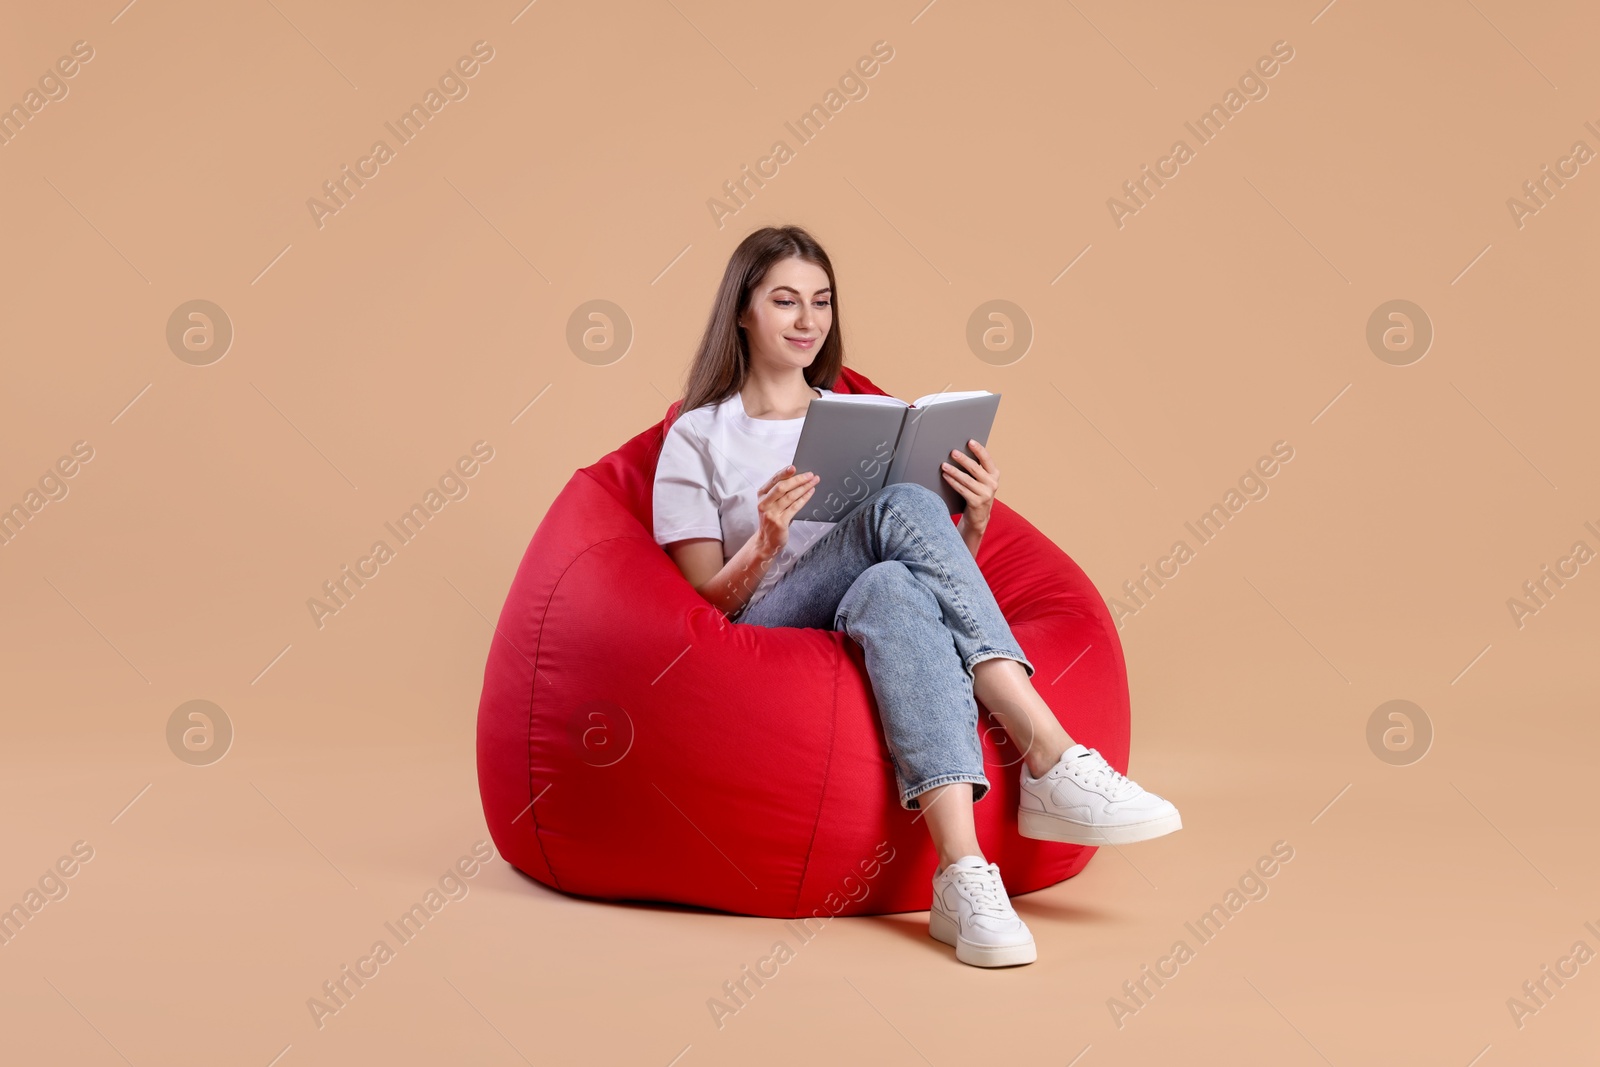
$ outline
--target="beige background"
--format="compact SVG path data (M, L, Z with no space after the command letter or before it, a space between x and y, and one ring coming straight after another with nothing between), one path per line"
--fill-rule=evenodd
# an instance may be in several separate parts
M5 678L0 903L16 902L79 840L94 854L0 954L0 1026L9 1061L96 1064L975 1062L1505 1065L1593 1062L1600 964L1588 964L1519 1028L1506 1001L1600 925L1594 774L1600 579L1589 564L1519 630L1506 602L1599 525L1592 312L1600 178L1589 164L1519 229L1506 202L1600 125L1595 10L1579 3L1266 4L731 4L719 2L225 5L117 1L81 5L9 4L0 44L0 102L18 101L81 39L95 54L0 152L4 213L0 505L16 504L78 440L95 454L0 552L0 677ZM848 363L903 398L949 386L1005 393L992 445L1006 500L1052 536L1112 597L1280 439L1295 458L1123 628L1134 703L1133 776L1182 806L1182 833L1096 858L1081 877L1015 900L1040 942L1039 963L1001 972L959 966L916 914L834 923L719 1030L705 1002L784 934L780 922L676 909L593 905L548 891L495 860L320 1031L305 1004L486 833L476 793L472 731L489 629L526 543L568 476L659 419L678 390L729 252L752 227L807 225L835 258ZM495 455L423 533L318 630L305 604L480 439ZM1107 1004L1280 839L1296 850L1269 888L1119 1029ZM494 49L467 87L320 229L305 206L480 39ZM194 698L221 706L236 734L221 762L191 767L167 748L168 716ZM179 360L164 338L173 311L197 298L220 305L236 332L226 356L204 367ZM1423 760L1391 766L1368 749L1367 719L1388 699L1415 701L1435 730ZM1436 334L1423 359L1396 367L1367 346L1368 317L1396 298L1423 308ZM1295 53L1209 145L1184 130L1280 39ZM879 41L894 55L808 145L785 130ZM581 358L565 340L573 311L596 298L617 303L634 331L629 349ZM980 360L965 341L969 317L996 298L1025 312L1033 344ZM1105 203L1182 136L1196 156L1120 229ZM795 157L720 228L706 203L782 138Z

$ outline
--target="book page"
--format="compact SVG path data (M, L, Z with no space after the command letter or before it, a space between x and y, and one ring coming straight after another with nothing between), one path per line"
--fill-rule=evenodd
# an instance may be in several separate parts
M940 392L926 395L917 399L911 406L919 408L943 402L981 396L991 395L988 390L974 390L970 391Z
M872 394L833 394L828 396L816 399L831 401L835 400L852 402L893 404L902 406L906 406L904 402L893 396Z

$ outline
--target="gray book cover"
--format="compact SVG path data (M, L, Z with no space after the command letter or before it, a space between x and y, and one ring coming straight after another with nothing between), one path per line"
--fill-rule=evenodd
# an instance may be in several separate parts
M940 466L956 448L969 456L968 438L986 446L1001 394L981 390L929 394L908 405L897 398L872 394L839 394L810 401L793 460L797 473L812 471L820 477L809 504L793 517L798 520L836 523L883 485L912 481L930 488L946 500L951 515L963 513L967 501L944 477Z

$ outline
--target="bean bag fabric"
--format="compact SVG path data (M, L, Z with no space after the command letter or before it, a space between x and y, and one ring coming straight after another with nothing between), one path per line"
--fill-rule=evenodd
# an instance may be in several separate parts
M652 483L661 443L680 402L674 401L663 420L572 476L541 521L511 585L488 655L478 718L477 755L481 799L493 841L510 864L563 893L596 899L674 902L748 915L785 918L920 911L929 908L935 853L917 812L902 810L861 649L842 631L733 624L695 592L652 536ZM997 498L977 561L1036 673L1032 680L1070 733L1126 773L1131 729L1124 652L1104 601L1079 566L1037 529ZM1016 828L1021 753L980 703L979 727L991 792L974 806L978 836L1012 896L1049 886L1082 871L1094 848L1022 838ZM835 391L884 393L863 376L845 368Z

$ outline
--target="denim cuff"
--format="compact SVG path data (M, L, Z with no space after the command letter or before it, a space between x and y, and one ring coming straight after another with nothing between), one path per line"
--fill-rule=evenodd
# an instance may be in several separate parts
M992 647L979 650L968 657L964 665L969 677L973 676L974 666L979 662L994 658L1007 658L1016 660L1022 664L1028 677L1032 678L1036 672L1034 665L1017 649L994 648Z
M981 774L974 775L962 773L952 773L935 777L917 787L914 794L908 796L903 792L901 798L901 806L908 810L920 809L920 802L914 806L911 802L917 797L931 789L944 785L960 782L967 782L973 784L973 800L974 804L988 792L990 784L985 776Z

